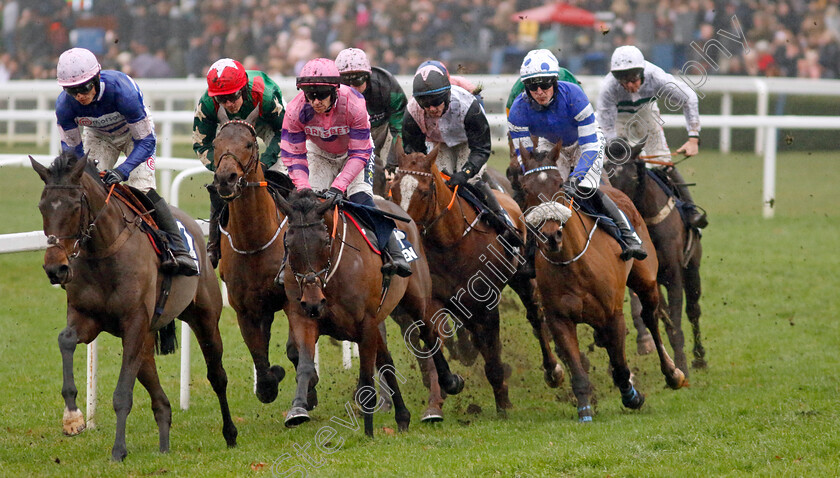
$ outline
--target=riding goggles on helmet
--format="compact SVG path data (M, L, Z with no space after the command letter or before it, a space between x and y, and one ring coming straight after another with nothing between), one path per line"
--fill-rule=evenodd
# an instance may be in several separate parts
M367 82L369 78L369 74L363 72L361 73L353 73L341 74L341 83L346 85L353 86L357 87L362 85Z
M438 106L444 102L449 94L448 90L442 92L431 95L419 96L415 96L416 101L421 108L427 108L434 107Z
M91 91L94 87L95 79L93 79L83 84L72 86L64 87L64 91L73 96L80 94L86 94Z
M305 86L301 88L305 96L308 101L324 100L324 99L328 98L335 93L335 87L326 85L314 85L312 86Z
M534 92L540 89L546 91L554 86L554 79L546 78L533 78L535 79L525 80L524 85L529 91Z
M234 102L239 99L242 95L242 90L239 90L234 93L223 95L218 95L214 97L218 102L218 103L222 104L230 102Z
M641 69L628 69L630 70L613 71L612 73L616 80L623 84L630 83L637 81L643 78L644 71Z

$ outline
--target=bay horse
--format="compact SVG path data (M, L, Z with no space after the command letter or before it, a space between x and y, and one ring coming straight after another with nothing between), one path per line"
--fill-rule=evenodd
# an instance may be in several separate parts
M629 199L619 191L607 186L601 186L626 214L638 233L648 253L646 260L620 260L621 249L618 243L599 227L596 219L568 208L569 201L562 190L562 176L556 165L559 146L555 146L550 152L521 152L526 171L520 181L528 209L525 214L530 226L539 232L535 261L536 279L543 301L547 322L553 333L559 353L570 370L572 388L578 403L578 417L581 422L591 422L593 413L590 403L591 387L587 372L581 363L576 327L580 323L588 324L594 328L595 343L608 351L614 385L618 386L624 407L638 409L644 404L644 397L633 385L625 354L626 323L623 314L624 287L628 286L638 295L642 305L642 317L653 338L659 356L661 370L669 387L677 389L685 385L685 376L669 357L660 337L655 312L659 303L659 290L656 280L657 260L645 226Z
M199 262L200 274L192 277L172 276L168 299L165 303L158 301L162 282L167 279L159 270L159 260L147 234L140 227L142 219L137 212L112 196L100 179L93 162L66 150L47 168L30 158L33 167L45 184L38 206L43 217L44 233L49 237L43 267L51 283L61 285L67 292L67 325L58 338L63 367L62 395L65 402L63 425L65 434L76 435L85 428L84 419L75 402L77 394L73 373L73 354L78 343L91 343L102 330L121 338L123 347L121 368L113 397L113 405L116 415L116 435L111 454L112 460L121 461L127 456L125 437L126 421L132 406L135 380L139 380L150 394L152 408L158 427L160 452L168 452L171 420L171 406L159 382L154 356L155 332L167 325L177 316L191 327L202 350L207 367L207 377L219 399L223 422L222 433L229 447L236 446L237 430L231 419L226 393L227 377L222 364L223 348L218 326L222 305L220 290L213 270L208 263L202 232L197 223L175 207L171 211L191 234Z
M418 152L406 154L399 140L397 144L398 169L390 185L392 201L401 206L421 228L422 238L433 280L432 305L434 310L446 311L456 322L457 327L466 326L485 362L485 375L493 390L497 412L503 416L512 405L509 399L504 367L501 360L500 321L498 306L501 291L507 284L517 293L526 309L527 318L540 345L545 382L552 387L558 387L563 379L563 370L550 348L550 334L544 320L536 294L535 282L518 271L525 260L513 245L507 243L491 229L479 222L479 215L464 198L450 190L435 163L439 149L437 145L428 155ZM497 194L500 203L508 212L521 234L524 243L525 228L520 209L507 194Z
M399 390L396 371L380 328L382 321L399 305L416 319L420 335L431 353L437 374L438 385L448 394L458 394L465 384L461 377L450 372L430 319L429 295L431 280L416 225L412 222L403 224L401 228L419 256L412 264L413 274L407 278L396 276L384 280L380 270L382 260L368 245L368 239L353 225L356 221L328 201L322 202L310 189L291 193L288 199L278 198L278 204L289 220L286 242L288 257L284 279L288 302L285 310L290 326L290 334L299 354L296 393L285 419L286 426L293 427L308 421L307 390L317 382L314 367L314 349L320 335L328 335L337 339L358 342L360 358L359 379L355 400L363 412L365 435L373 436L372 414L380 405L375 399L374 376L379 369L378 379L384 378L394 406L398 430L408 429L410 415ZM389 213L402 213L393 205L389 205ZM380 201L380 208L389 203Z
M236 313L240 332L251 354L256 372L256 396L262 403L271 403L277 398L279 382L285 377L285 370L279 365L271 365L269 358L269 346L274 314L286 306L286 295L283 288L275 284L274 279L284 258L283 232L285 228L285 215L276 207L271 190L259 161L259 147L254 127L244 121L234 120L223 124L213 142L215 163L213 185L226 202L227 222L222 228L223 236L220 241L221 258L219 264L220 275L227 287L229 303ZM312 407L317 403L317 397L313 396ZM287 353L294 357L294 352L287 349Z
M694 341L693 350L694 359L692 363L693 368L706 368L705 351L701 341L699 322L701 312L699 301L701 294L700 264L702 256L702 247L699 233L685 226L675 202L658 184L646 167L646 161L639 157L645 142L631 146L617 140L607 151L606 169L614 186L629 196L644 219L656 250L659 263L658 282L666 288L668 299L662 303L667 309L666 331L673 349L676 365L688 375L687 360L683 347L685 341L682 330L683 293L685 296L685 310L692 327Z
M286 306L287 298L284 287L275 283L275 277L282 266L285 251L283 236L286 230L286 216L275 203L275 195L287 196L294 188L287 176L279 174L270 175L272 182L266 181L266 174L259 165L259 154L255 131L248 122L233 120L222 125L213 143L216 161L213 185L226 202L228 223L222 228L220 275L227 285L229 302L236 313L241 334L252 355L256 372L256 395L262 403L271 403L277 398L279 382L285 377L285 370L279 365L271 365L269 359L269 347L274 314ZM426 359L418 358L425 383L430 391L428 406L423 415L423 421L437 421L442 419L442 398L434 366ZM404 312L405 307L397 307L392 316L404 331L409 329L414 320L413 313ZM286 346L287 356L296 368L299 362L298 350L290 333ZM311 382L307 400L307 411L317 406L316 377ZM422 280L422 274L413 274L413 281Z

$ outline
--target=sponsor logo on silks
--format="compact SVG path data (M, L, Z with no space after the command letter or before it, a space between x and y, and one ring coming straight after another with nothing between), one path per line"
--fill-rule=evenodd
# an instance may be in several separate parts
M419 257L410 242L406 239L406 235L402 230L396 229L395 231L395 235L399 243L401 248L401 252L407 262L412 262L418 259Z
M75 121L79 126L87 126L97 128L102 128L117 124L125 120L122 114L118 112L113 112L97 117L77 117Z
M153 155L146 160L146 164L149 169L153 171L155 170L155 158Z
M305 126L304 129L305 134L312 136L316 136L322 138L328 138L334 136L345 135L349 134L350 127L345 125L346 126L334 126L329 128L325 128L318 126Z
M177 224L183 241L188 250L191 258L195 261L197 269L199 269L200 274L200 263L198 259L198 255L196 246L194 240L192 236L180 220L176 219Z

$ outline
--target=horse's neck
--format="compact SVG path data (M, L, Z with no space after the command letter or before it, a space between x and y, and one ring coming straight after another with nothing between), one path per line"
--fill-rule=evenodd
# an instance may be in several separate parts
M95 221L95 225L90 232L91 239L87 247L90 250L101 250L111 245L126 226L123 216L129 217L133 212L129 211L123 212L118 199L112 194L108 196L109 186L106 190L92 178L84 174L82 178L82 185L86 196L89 217L82 219L86 221ZM87 229L89 223L81 225Z
M642 216L646 218L656 216L659 212L668 202L668 197L658 184L645 173L644 177L639 180L637 184L637 190L634 192L633 201Z
M231 233L245 240L251 239L264 242L274 234L279 224L279 217L276 205L267 187L261 186L245 187L241 195L228 204L229 212L228 227ZM265 182L264 178L259 171L247 178L248 182Z
M589 240L590 234L595 226L595 222L590 216L583 214L578 210L572 209L572 216L563 224L560 254L562 260L570 260L579 255L587 246Z
M430 226L427 231L427 236L440 246L447 247L455 244L462 238L467 228L474 218L475 214L472 207L462 197L456 197L451 209L446 210L456 193L449 189L437 168L433 166L432 170L437 198L431 217L427 219ZM432 220L437 222L431 224Z

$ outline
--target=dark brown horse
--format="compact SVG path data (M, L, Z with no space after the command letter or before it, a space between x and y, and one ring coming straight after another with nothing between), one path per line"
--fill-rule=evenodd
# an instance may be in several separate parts
M701 293L700 267L702 248L699 233L686 227L672 197L667 194L648 173L645 161L639 158L644 142L629 148L626 143L616 142L614 147L608 151L608 161L604 164L612 184L629 196L646 223L659 260L658 281L667 289L668 299L665 305L667 309L666 331L673 349L676 365L688 374L682 327L683 292L685 296L685 309L692 326L694 341L693 353L694 359L692 364L694 368L706 368L705 351L702 345L699 323L701 312L699 301Z
M142 221L135 211L110 195L101 181L92 162L66 150L47 168L32 160L33 167L45 183L39 205L49 246L45 254L44 268L52 284L62 284L67 294L67 327L58 335L63 364L64 432L73 436L84 429L84 419L75 402L77 392L73 375L73 356L77 343L91 343L103 330L123 339L122 365L112 401L116 414L116 435L111 458L120 462L127 454L125 439L126 419L132 407L135 380L139 380L150 394L152 407L159 430L159 447L161 452L168 452L172 408L158 380L153 351L156 332L177 317L189 324L201 347L208 369L207 376L219 399L223 422L223 434L229 447L235 446L237 431L231 419L226 396L227 376L222 364L223 349L218 324L222 306L220 290L214 273L207 260L202 232L196 222L174 207L172 211L192 235L200 267L200 275L192 277L172 276L169 298L161 312L156 312L163 275L158 271L159 259L147 235L139 226Z
M590 403L591 387L587 373L581 363L576 327L581 322L593 327L596 344L608 351L614 384L619 388L624 406L637 410L644 402L644 396L633 387L624 351L626 330L623 308L625 284L638 294L642 304L642 317L653 337L660 360L661 369L669 386L676 389L684 385L684 376L668 355L660 338L655 311L659 302L659 293L656 281L657 261L644 224L629 199L620 192L607 186L602 187L627 215L648 250L648 259L623 261L619 257L621 249L618 243L599 227L595 219L567 207L570 203L562 192L562 177L555 164L560 146L555 146L551 151L531 154L526 150L521 151L526 171L520 182L528 208L526 215L529 225L539 232L537 236L538 251L535 260L536 276L548 323L554 335L558 350L570 370L572 388L578 402L578 415L581 422L591 421L593 412Z
M274 279L281 266L284 255L283 236L285 217L276 206L260 163L256 133L251 125L242 121L231 121L222 126L213 142L215 162L214 184L219 194L227 203L227 224L222 227L220 274L227 287L229 303L236 312L241 334L252 356L256 372L256 395L262 403L271 403L277 398L279 382L285 377L285 370L279 365L271 365L269 358L269 345L274 314L286 305L286 294L282 287L276 285ZM313 396L313 407L316 400Z
M447 187L443 177L435 164L438 152L437 146L427 155L420 153L405 154L399 142L397 152L399 167L391 184L392 200L406 210L421 228L423 244L425 248L433 280L432 309L445 311L455 320L458 327L464 325L470 332L485 362L485 375L493 389L497 412L502 413L511 406L501 355L498 306L501 290L508 284L518 294L527 311L527 317L540 344L542 352L542 361L546 382L553 387L559 386L563 378L563 372L550 348L550 336L537 300L534 281L517 272L524 259L514 247L506 243L491 229L479 221L478 215L470 204ZM525 228L520 209L508 195L497 194L501 205L506 209L524 238Z
M410 415L399 390L396 371L379 327L380 323L400 304L417 319L421 337L432 353L439 385L446 393L457 394L463 387L463 379L451 373L440 348L431 319L433 310L429 308L430 277L415 223L400 224L407 238L415 247L419 257L412 265L413 273L409 278L392 277L384 287L380 257L368 247L366 238L359 232L345 213L331 209L331 202L321 202L310 189L290 195L288 202L280 198L279 205L290 221L285 244L289 251L285 277L285 287L289 300L285 310L289 319L291 335L299 355L297 367L297 392L285 419L286 425L292 427L308 421L307 391L317 382L314 367L314 349L320 335L328 335L337 339L358 342L360 358L359 381L355 399L364 414L365 434L373 436L372 413L379 408L374 385L376 371L381 384L383 376L395 408L395 418L400 430L408 429ZM402 212L391 204L391 212Z

